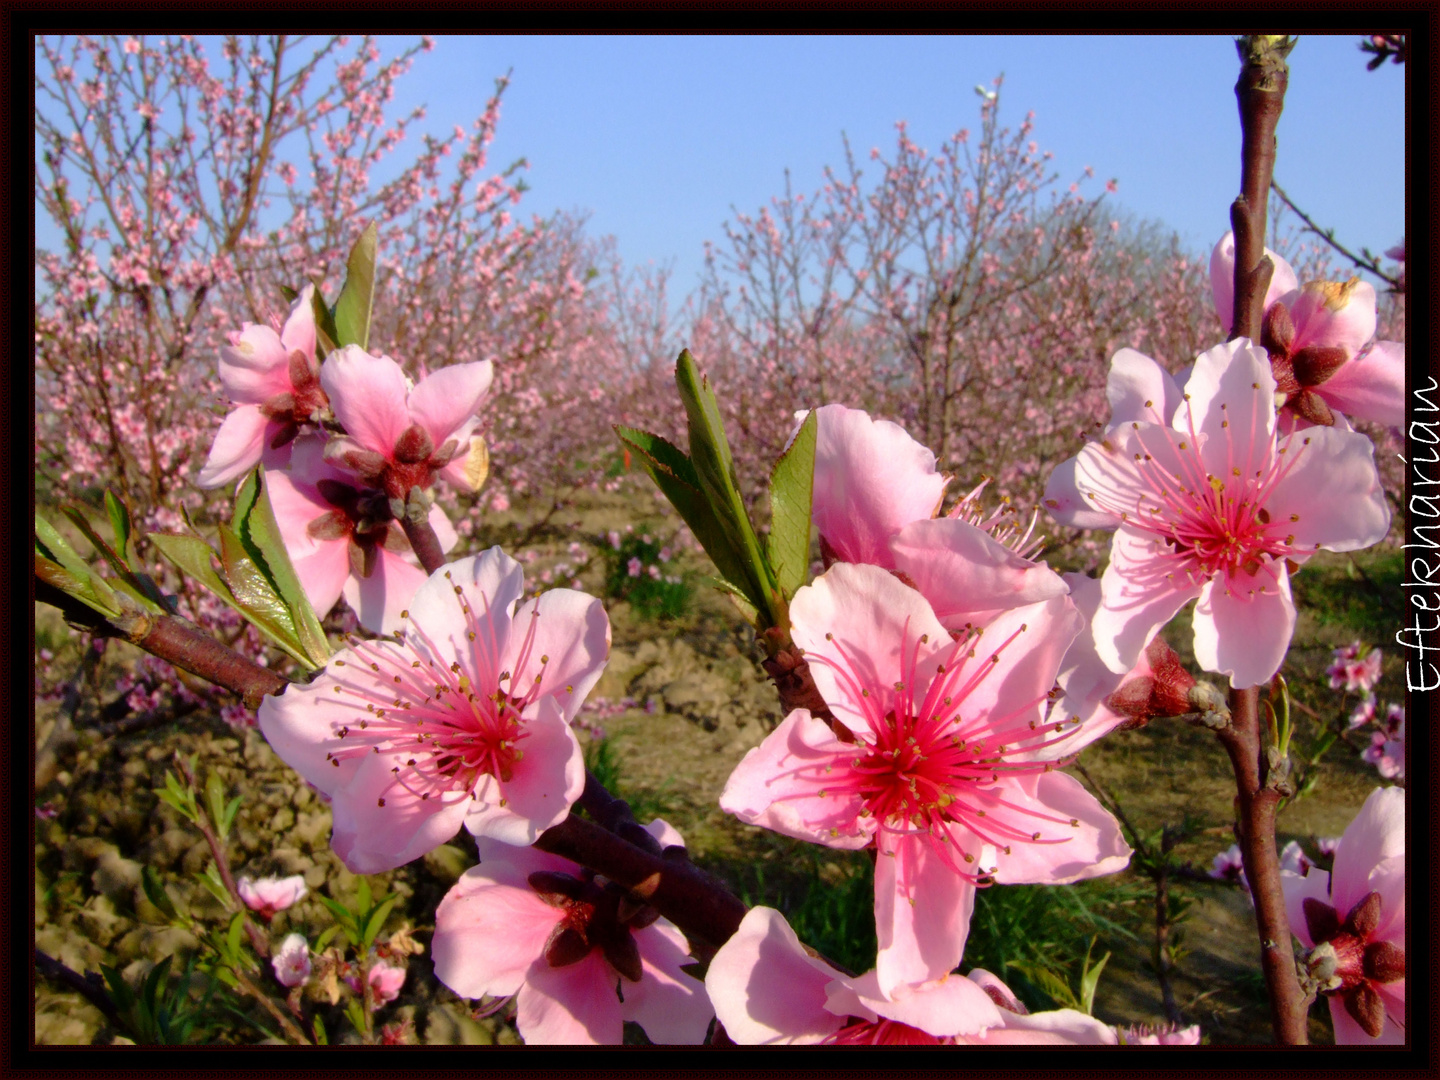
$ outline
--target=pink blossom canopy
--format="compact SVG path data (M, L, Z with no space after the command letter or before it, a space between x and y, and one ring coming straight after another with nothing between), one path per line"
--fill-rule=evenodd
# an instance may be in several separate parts
M654 1043L697 1044L704 1040L713 1013L701 983L680 969L691 961L684 935L672 924L643 907L624 920L618 887L601 888L588 871L565 859L531 848L510 847L478 837L481 864L467 871L439 904L432 947L437 979L465 998L517 995L517 1022L522 1038L530 1045L620 1044L624 1020L638 1023ZM677 834L659 819L647 827L654 836Z
M259 711L259 727L278 755L332 800L334 851L354 873L376 873L418 858L453 836L463 823L472 833L523 846L564 818L585 784L582 753L569 724L604 668L610 640L608 619L599 600L568 589L553 589L524 604L521 567L497 547L439 569L415 592L397 639L352 643L309 685L292 685L279 697L266 697Z
M1073 604L1064 596L1006 612L970 635L952 638L923 596L878 567L840 563L797 593L791 605L792 633L828 706L856 741L844 741L806 710L796 710L735 768L721 796L721 807L746 822L840 849L876 845L877 978L882 992L941 977L959 962L978 881L1063 883L1120 870L1130 855L1115 821L1077 781L1053 769L1066 752L1073 726L1046 722L1042 712L1066 648L1082 626Z

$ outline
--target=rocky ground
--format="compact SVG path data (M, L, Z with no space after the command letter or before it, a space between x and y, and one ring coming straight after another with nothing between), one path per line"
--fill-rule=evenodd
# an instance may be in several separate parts
M140 887L142 866L154 866L178 901L201 921L221 926L229 916L197 880L211 859L201 835L155 795L178 753L195 755L199 775L215 774L242 802L227 850L236 875L303 875L312 894L274 918L273 941L295 928L314 940L333 920L317 896L351 899L359 883L328 850L329 809L273 754L255 729L235 729L205 709L167 725L107 737L98 731L97 705L134 654L112 643L96 676L94 700L38 702L35 731L38 761L35 831L34 927L36 947L81 973L111 964L135 984L160 958L192 955L197 943L187 931L168 926ZM781 718L773 690L759 675L750 632L725 600L701 588L684 618L658 623L639 618L624 602L610 603L614 645L604 679L591 696L610 705L588 717L604 727L617 784L643 821L658 813L683 831L696 861L720 872L754 901L796 898L797 889L838 889L855 874L855 864L812 852L728 818L715 803L729 771ZM1197 829L1176 851L1201 871L1228 845L1232 782L1223 754L1208 733L1173 722L1104 739L1082 755L1082 764L1143 832L1192 817ZM1269 1038L1248 899L1236 887L1187 880L1178 889L1192 900L1174 982L1175 998L1187 1022L1199 1022L1210 1042L1261 1042ZM1383 562L1370 559L1369 579L1358 577L1344 556L1314 560L1302 575L1308 600L1288 667L1297 700L1328 715L1340 706L1322 677L1332 647L1360 637L1375 643L1388 615L1392 588ZM1096 1014L1111 1023L1155 1021L1162 1017L1159 988L1147 961L1154 932L1148 883L1129 871L1092 895L1114 925L1138 936L1106 938L1096 948L1113 953L1096 997ZM409 957L407 981L398 1001L380 1012L379 1024L410 1020L410 1038L424 1043L514 1043L514 1027L501 1016L480 1017L435 980L427 954ZM1313 853L1315 837L1339 835L1379 777L1343 745L1327 756L1316 792L1286 809L1280 820L1281 842L1298 837ZM424 859L373 880L373 889L401 894L385 932L408 925L425 945L437 902L476 856L464 833ZM608 496L565 511L531 539L535 572L563 558L575 564L573 544L603 553L607 531L630 523L637 497ZM125 1042L126 1036L77 993L37 980L34 1038L45 1044ZM73 675L81 645L50 609L37 607L37 642L54 651L51 679ZM209 1041L257 1042L264 1036L234 1016L217 1014ZM516 542L522 517L517 511L471 543ZM340 1007L313 1001L335 1042L348 1028ZM1397 658L1389 657L1380 699L1398 701ZM646 495L638 503L659 534L675 530ZM604 575L599 558L579 572L585 587L598 592ZM1320 1007L1311 1015L1314 1040L1328 1040L1328 1021ZM1171 633L1170 640L1186 655L1185 633Z

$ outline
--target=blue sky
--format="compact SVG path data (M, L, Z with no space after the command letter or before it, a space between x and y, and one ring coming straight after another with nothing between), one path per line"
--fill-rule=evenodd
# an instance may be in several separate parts
M913 140L930 149L961 127L977 128L979 100L972 87L1005 73L1001 121L1013 125L1035 111L1035 138L1067 181L1093 165L1093 193L1110 177L1119 181L1118 208L1176 229L1187 247L1205 254L1228 226L1228 205L1238 192L1240 134L1233 89L1239 63L1230 36L1007 36L497 36L441 37L400 84L397 105L427 104L426 128L440 133L477 115L495 77L513 69L491 162L528 158L526 211L588 210L592 233L615 235L626 262L674 265L674 290L683 295L699 278L704 240L719 238L732 206L751 212L781 190L787 166L800 192L820 186L823 166L841 161L843 131L860 154L894 148L896 120L907 120ZM1391 64L1367 73L1357 36L1303 36L1292 54L1290 87L1279 129L1277 179L1298 204L1351 247L1384 251L1405 232L1405 68Z

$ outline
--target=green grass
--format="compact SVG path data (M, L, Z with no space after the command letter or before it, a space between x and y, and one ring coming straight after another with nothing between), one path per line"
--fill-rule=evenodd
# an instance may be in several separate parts
M1401 584L1404 568L1403 552L1392 549L1370 549L1352 554L1317 553L1291 580L1297 606L1312 613L1320 625L1344 627L1365 641L1384 641L1405 616Z

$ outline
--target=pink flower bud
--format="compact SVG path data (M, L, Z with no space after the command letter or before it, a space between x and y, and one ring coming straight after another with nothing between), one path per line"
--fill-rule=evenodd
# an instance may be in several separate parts
M268 920L276 913L289 907L307 895L308 889L302 876L295 875L283 879L271 877L256 880L243 876L237 880L237 891L246 905Z

